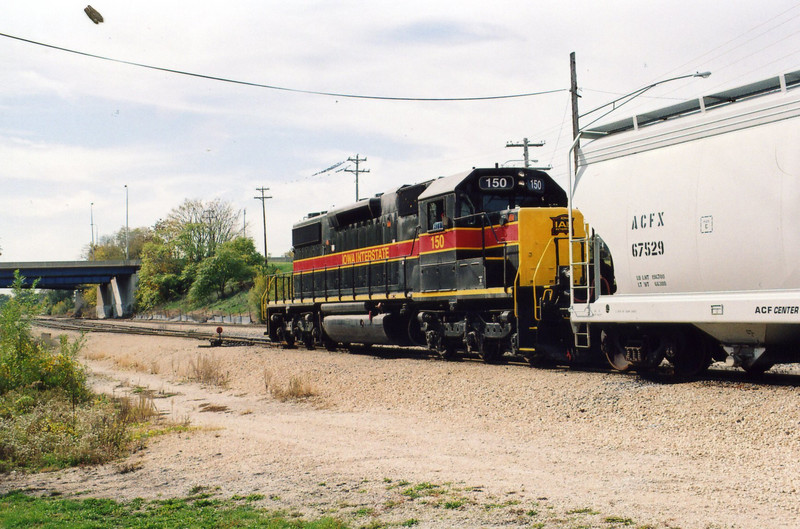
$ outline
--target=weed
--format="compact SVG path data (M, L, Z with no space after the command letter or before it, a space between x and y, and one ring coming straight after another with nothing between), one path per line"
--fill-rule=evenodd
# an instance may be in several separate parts
M360 527L359 529L382 529L388 526L387 525L387 524L378 520L372 520L371 522L365 525Z
M281 401L298 400L306 399L317 395L317 391L312 384L307 378L300 376L291 376L288 383L285 387L274 382L274 376L272 372L265 369L263 376L266 392Z
M142 464L138 462L130 462L132 463L127 463L119 466L117 470L119 474L126 474L134 472L142 468Z
M229 410L228 406L220 405L215 405L208 403L204 403L199 406L201 412L224 412Z
M106 353L101 351L91 351L83 354L83 357L88 360L97 361L102 360L108 357Z
M495 503L485 504L484 507L485 510L490 511L495 509L499 509L520 504L520 500L509 500L502 503Z
M427 482L423 482L411 487L407 488L401 492L402 495L407 497L412 500L425 496L439 496L445 492L440 486Z
M594 510L594 509L586 507L587 508L580 508L574 509L567 511L567 514L583 514L596 515L600 514L599 512Z
M634 523L633 519L616 516L606 516L603 521L610 524L612 523L617 524L621 524L626 526L633 525Z
M459 499L445 502L442 506L446 509L458 509L463 506L465 500Z
M222 371L222 361L211 355L198 354L195 360L190 360L189 365L189 378L200 383L223 387L226 387L228 383L228 374Z
M146 422L160 414L155 405L151 394L143 393L139 393L136 398L127 397L123 397L118 400L119 411L118 415L121 420L129 424Z
M417 525L420 523L419 520L415 519L416 518L412 518L402 522L400 525L403 527L412 527Z
M374 514L374 509L366 507L364 507L356 510L354 514L356 517L360 517L371 516Z

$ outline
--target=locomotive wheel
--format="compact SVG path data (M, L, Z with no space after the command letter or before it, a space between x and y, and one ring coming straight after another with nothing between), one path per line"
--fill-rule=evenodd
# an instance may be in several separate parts
M487 340L483 339L479 346L479 355L485 363L490 364L499 363L502 357L499 345L499 342L492 340Z
M455 347L449 344L448 345L444 345L439 349L437 351L440 358L444 360L454 360L457 356Z
M608 362L614 370L623 372L629 370L632 365L625 357L625 355L618 343L616 333L612 331L603 330L601 333L601 348Z
M538 368L549 368L555 366L555 362L545 354L538 352L533 352L525 357L531 367Z

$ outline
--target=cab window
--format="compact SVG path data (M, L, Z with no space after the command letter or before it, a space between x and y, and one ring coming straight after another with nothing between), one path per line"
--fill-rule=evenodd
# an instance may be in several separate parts
M438 231L444 229L444 199L439 199L429 202L427 205L427 231Z

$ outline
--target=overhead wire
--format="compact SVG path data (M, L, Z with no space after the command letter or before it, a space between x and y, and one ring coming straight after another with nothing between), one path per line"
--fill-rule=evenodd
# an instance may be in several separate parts
M138 67L158 71L198 78L254 87L286 92L344 98L391 101L440 102L455 102L495 100L530 97L568 91L566 88L523 93L465 97L420 97L384 96L311 90L245 81L157 66L90 53L19 37L0 32L0 36L35 45L64 52L91 58Z

